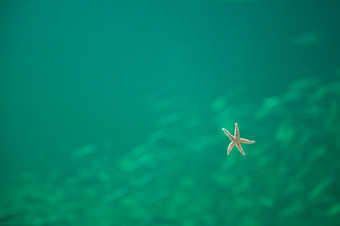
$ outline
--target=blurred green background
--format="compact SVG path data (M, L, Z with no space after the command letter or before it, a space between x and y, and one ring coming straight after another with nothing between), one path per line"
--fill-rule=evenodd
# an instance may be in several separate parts
M313 1L274 0L100 1L5 1L0 2L0 88L1 92L0 131L0 225L233 225L238 226L285 225L340 225L340 126L340 1L325 0ZM222 127L233 132L235 121L239 125L241 137L257 141L253 145L244 144L245 158L235 147L227 157L228 137L221 131Z

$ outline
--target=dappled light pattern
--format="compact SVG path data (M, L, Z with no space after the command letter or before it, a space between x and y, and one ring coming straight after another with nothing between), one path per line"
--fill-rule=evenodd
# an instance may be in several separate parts
M339 155L340 145L339 115L340 109L340 82L330 82L313 79L304 79L293 84L287 92L281 96L267 98L260 108L251 102L246 105L229 104L227 98L221 97L211 104L210 120L204 120L196 113L179 109L176 100L162 100L154 103L155 110L160 114L158 121L159 129L150 134L147 140L124 155L109 159L105 153L114 152L109 145L88 145L69 154L75 167L68 169L60 169L50 172L46 175L40 175L35 172L26 172L1 183L0 218L2 225L240 225L244 226L267 225L340 225L339 186L338 173L340 169ZM234 121L242 122L242 135L256 139L256 145L252 145L247 158L237 155L225 156L225 137L220 134L220 125L232 125ZM255 130L259 132L251 136Z

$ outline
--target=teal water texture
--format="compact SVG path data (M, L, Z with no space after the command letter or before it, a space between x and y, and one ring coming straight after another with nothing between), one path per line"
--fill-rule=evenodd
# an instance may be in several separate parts
M339 193L340 151L340 48L339 15L340 5L337 1L243 0L151 1L1 1L0 6L1 45L0 58L1 121L0 132L0 225L233 225L237 226L340 225L340 197ZM230 141L220 128L233 132L235 123L239 126L241 138L257 141L253 144L243 144L244 156L234 148L227 157L227 148Z

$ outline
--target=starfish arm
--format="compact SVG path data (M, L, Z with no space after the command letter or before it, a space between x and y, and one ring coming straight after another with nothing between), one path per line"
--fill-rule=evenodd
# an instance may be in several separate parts
M235 145L235 142L231 142L228 147L227 155L229 155L232 149Z
M243 155L244 157L246 155L242 148L240 143L236 143L236 145L238 149Z
M240 138L239 141L239 143L243 143L250 144L255 143L255 141L251 141L243 138Z
M234 136L236 140L240 138L240 135L238 125L239 124L235 123L235 127Z
M222 128L222 129L227 136L228 136L230 140L234 141L235 140L234 136L233 136L224 128Z

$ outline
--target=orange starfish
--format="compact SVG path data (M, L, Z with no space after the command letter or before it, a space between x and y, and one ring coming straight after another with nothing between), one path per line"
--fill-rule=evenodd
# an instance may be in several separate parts
M235 129L234 136L229 133L226 129L222 128L222 129L229 138L231 141L231 142L228 147L228 150L227 155L229 155L233 147L236 145L236 146L241 153L245 156L246 155L242 148L241 144L244 143L251 144L255 142L256 141L251 141L240 137L239 129L237 123L235 123Z

